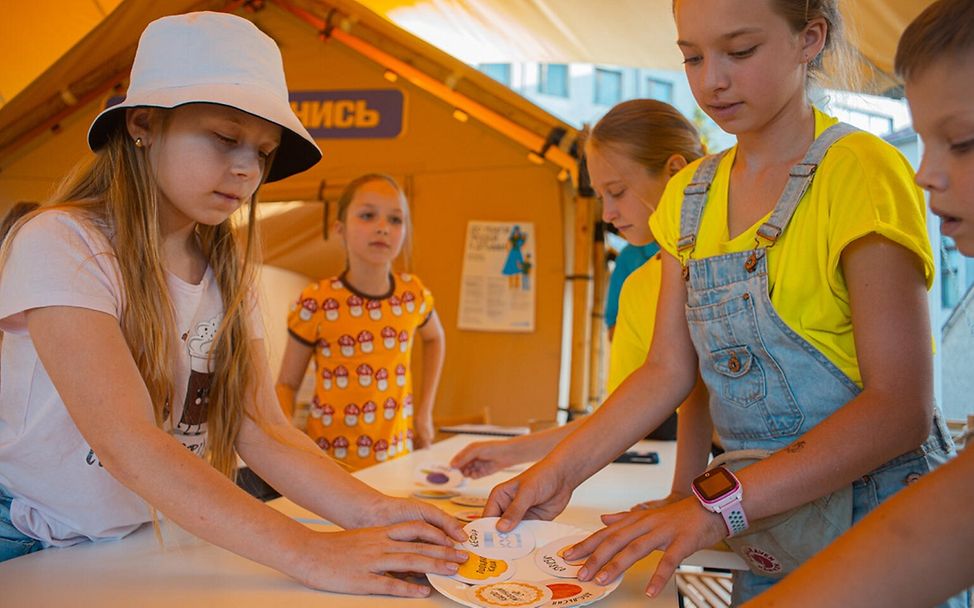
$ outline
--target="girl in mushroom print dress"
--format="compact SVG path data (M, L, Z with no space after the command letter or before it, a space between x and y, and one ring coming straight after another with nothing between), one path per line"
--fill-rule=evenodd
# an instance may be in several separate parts
M400 456L416 448L426 447L432 440L432 405L443 359L444 343L442 327L433 308L433 297L416 275L391 273L391 265L401 249L408 220L408 208L401 190L391 178L369 174L352 182L339 199L339 217L334 230L345 239L349 265L342 274L315 282L303 290L288 315L289 338L277 387L282 406L288 415L293 410L294 394L304 375L308 362L313 359L315 374L315 394L310 407L306 432L320 447L355 470ZM416 336L424 341L424 387L414 395L410 361Z

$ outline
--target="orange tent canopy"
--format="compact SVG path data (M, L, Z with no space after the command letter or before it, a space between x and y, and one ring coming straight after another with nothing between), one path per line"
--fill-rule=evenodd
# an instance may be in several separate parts
M529 61L554 62L581 62L678 69L681 57L673 43L676 35L671 14L672 0L606 0L598 2L587 0L505 0L499 3L476 0L358 0L360 4L432 44L470 63ZM0 76L0 105L9 101L115 9L121 0L92 0L67 4L54 0L7 3L0 29L0 56L7 58ZM867 62L890 75L897 41L904 28L931 0L847 0L841 4L855 42ZM167 7L169 0L162 0L152 3Z

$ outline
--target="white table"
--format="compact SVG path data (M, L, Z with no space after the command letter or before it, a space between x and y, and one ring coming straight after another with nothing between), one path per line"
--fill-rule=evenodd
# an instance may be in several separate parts
M348 606L457 606L434 591L430 598L418 600L334 594L310 590L278 572L245 559L192 536L171 523L161 523L165 546L159 544L150 525L146 526L119 542L88 543L64 549L49 549L0 564L0 606L96 606L106 608L121 606L197 606L239 608L277 606L342 608ZM658 451L661 464L613 464L584 483L575 492L570 505L557 521L588 529L600 527L599 514L626 509L638 501L665 496L670 486L675 451L673 442L640 442L640 448ZM413 470L422 461L446 462L461 447L482 437L458 436L439 443L431 449L358 472L357 477L391 495L408 496L413 489ZM672 580L659 597L651 601L642 593L660 554L654 554L642 560L627 572L620 587L597 605L606 608L638 605L653 608L674 608L678 605ZM692 563L717 567L740 567L741 562L732 554L706 550L690 558ZM513 474L508 472L469 482L464 488L464 493L486 496L492 486ZM292 517L313 519L317 517L283 498L268 503ZM462 510L451 503L436 502L449 511ZM316 528L327 529L325 525L312 523Z

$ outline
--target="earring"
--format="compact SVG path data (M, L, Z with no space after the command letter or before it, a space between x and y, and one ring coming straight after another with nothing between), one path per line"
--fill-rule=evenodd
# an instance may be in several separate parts
M134 143L136 148L143 148L144 146L143 142L141 137L137 137Z

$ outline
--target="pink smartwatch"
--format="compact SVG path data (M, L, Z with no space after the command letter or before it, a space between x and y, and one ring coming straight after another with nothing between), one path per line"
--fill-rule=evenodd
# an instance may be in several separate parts
M743 494L742 485L733 473L723 466L719 466L707 471L693 480L691 487L694 494L705 508L722 516L730 535L734 536L739 534L748 528L748 522L741 504Z

